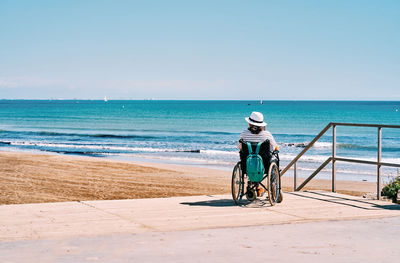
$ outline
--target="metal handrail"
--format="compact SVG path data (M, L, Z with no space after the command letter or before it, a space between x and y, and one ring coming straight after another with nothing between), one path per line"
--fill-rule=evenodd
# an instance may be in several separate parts
M311 148L318 139L324 135L327 130L331 127L332 123L329 123L312 141L291 161L282 171L281 174L282 175L299 159L300 159L301 156Z
M381 180L381 166L400 167L400 164L384 162L381 162L382 156L382 128L400 128L400 125L371 124L345 123L339 123L331 122L289 163L286 167L282 170L281 175L285 174L294 164L294 191L299 191L313 178L328 164L332 161L332 192L336 192L336 161L340 161L354 163L368 164L377 165L377 199L380 200ZM377 161L370 161L359 159L336 157L336 126L370 127L378 128L378 138L377 157ZM332 155L319 167L297 188L297 161L328 131L332 126Z
M341 126L346 126L363 127L367 127L384 128L400 128L400 125L394 125L376 124L368 124L350 123L341 123L331 122L330 125Z

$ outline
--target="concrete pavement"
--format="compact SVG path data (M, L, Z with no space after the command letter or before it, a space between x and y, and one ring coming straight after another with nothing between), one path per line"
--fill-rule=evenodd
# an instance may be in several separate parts
M342 262L356 262L346 260L345 254L354 250L359 259L376 250L378 255L366 257L364 261L384 256L389 257L399 256L398 249L393 248L400 242L400 205L384 202L319 191L305 192L285 193L283 203L273 207L266 201L260 201L245 207L235 206L230 196L199 196L152 199L93 201L17 205L0 205L0 262L30 262L33 256L43 262L74 262L79 261L130 262L134 259L144 262L160 262L164 261L186 262L190 259L195 262L225 261L224 257L234 261L251 255L255 258L269 258L288 262L295 257L323 259L314 255L324 255L329 262L329 255L340 253Z
M304 262L344 263L351 262L357 263L398 262L400 255L399 245L400 227L400 217L390 217L392 218L337 221L329 221L259 226L194 230L186 231L160 232L147 232L139 234L118 234L36 240L25 240L10 242L0 242L0 262L4 263L13 262L67 262L71 263L82 262L152 262L156 263L173 262L206 262L277 262L281 263Z

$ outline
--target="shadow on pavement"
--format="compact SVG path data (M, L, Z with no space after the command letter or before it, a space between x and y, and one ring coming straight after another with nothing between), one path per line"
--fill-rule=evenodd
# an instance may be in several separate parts
M339 196L333 194L325 193L310 191L305 191L304 193L312 194L316 196L309 196L305 195L300 192L296 192L288 193L289 194L301 197L306 198L322 201L332 203L344 205L366 210L376 210L380 209L395 210L400 210L400 205L396 204L394 204L380 205L373 202L369 202L368 200L362 200L354 198L347 198ZM360 206L364 204L364 205L368 205L371 207L368 207Z
M193 202L184 202L180 203L180 204L192 206L204 206L219 207L236 206L236 205L232 199L222 199L218 200L203 201Z
M196 202L185 202L179 203L183 205L196 206L200 206L221 207L228 207L235 206L249 208L258 208L267 206L271 206L267 200L262 200L256 199L255 201L251 202L246 201L240 202L237 206L232 199L221 199L219 200L200 201Z

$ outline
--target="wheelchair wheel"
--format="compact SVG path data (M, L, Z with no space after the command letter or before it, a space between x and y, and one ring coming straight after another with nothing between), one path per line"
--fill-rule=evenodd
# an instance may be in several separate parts
M239 202L242 196L244 185L243 174L242 176L241 165L239 161L235 166L232 173L232 177L231 186L232 196L235 203L235 204L239 204Z
M246 192L246 198L249 202L253 202L257 197L257 193L255 188L251 189L249 189L249 186Z
M280 178L279 169L276 163L272 162L269 168L268 173L267 181L268 195L269 201L272 206L281 201L280 198Z
M235 166L232 173L232 179L231 184L232 196L235 203L235 204L240 205L245 191L246 191L245 186L245 179L243 174L242 173L241 164L239 161Z

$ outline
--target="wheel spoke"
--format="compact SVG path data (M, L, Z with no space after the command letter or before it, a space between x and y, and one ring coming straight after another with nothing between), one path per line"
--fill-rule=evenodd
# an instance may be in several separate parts
M232 173L231 188L232 193L232 197L234 201L237 205L244 205L249 203L249 201L247 197L248 192L249 194L249 189L252 189L254 192L254 187L250 186L249 185L248 177L243 174L242 175L241 164L239 161L235 166ZM242 198L245 197L246 195L246 198Z
M276 202L277 204L279 197L279 174L278 165L277 167L276 163L272 163L269 169L268 174L268 191L269 201L271 205L275 205Z
M232 175L232 185L231 183L232 196L235 203L238 204L238 202L241 198L241 194L243 187L243 179L241 175L241 170L240 163L237 163L235 167L234 168Z

